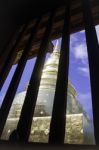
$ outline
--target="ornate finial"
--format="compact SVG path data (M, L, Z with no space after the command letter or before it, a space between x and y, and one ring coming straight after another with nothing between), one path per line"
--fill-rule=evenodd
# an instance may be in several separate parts
M60 51L60 47L59 40L57 40L56 43L55 47L53 52L59 52Z
M27 84L26 83L25 91L27 91L29 84L29 80Z

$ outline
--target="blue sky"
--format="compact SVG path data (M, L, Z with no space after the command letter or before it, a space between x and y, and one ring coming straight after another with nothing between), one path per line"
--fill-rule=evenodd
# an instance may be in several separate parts
M88 62L87 49L86 44L85 33L86 32L82 31L71 35L70 40L70 57L69 74L69 78L74 86L77 92L77 97L78 101L82 104L83 108L87 113L90 118L92 119L92 108L91 97L90 80L89 71ZM17 94L18 93L25 90L25 88L30 78L35 62L36 58L29 60L27 63L22 76L20 84L17 90ZM1 91L0 92L0 100L2 101L3 98L7 90L12 77L16 68L16 65L14 65L11 70L3 87ZM99 26L96 27L98 38L99 41ZM54 41L53 43L55 44L56 42Z
M85 32L84 30L82 31L71 35L70 52L70 62L69 73L69 77L77 92L77 98L79 102L80 100L80 102L90 118L92 118L92 106L91 97L90 80L89 69L87 50L86 43ZM96 26L96 28L98 40L99 42L99 26Z

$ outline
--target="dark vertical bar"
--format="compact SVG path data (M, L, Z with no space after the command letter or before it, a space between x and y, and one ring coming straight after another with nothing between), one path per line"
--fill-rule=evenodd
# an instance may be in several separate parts
M7 53L7 57L6 54L2 57L6 57L6 59L4 63L0 69L0 91L2 87L9 72L15 59L17 52L17 47L22 38L25 31L27 27L27 25L25 25L23 29L20 33L20 34L17 39L15 43L8 54Z
M61 50L60 54L59 67L57 79L55 95L54 100L52 116L50 127L49 142L55 144L55 143L60 144L64 143L65 129L66 111L67 95L68 77L69 58L69 47L70 35L69 31L70 25L70 1L68 1L66 5L66 7L64 19L64 25L62 35L62 39Z
M93 111L93 116L94 128L94 132L95 136L96 144L99 144L99 46L97 37L95 27L93 21L93 19L91 9L91 5L89 0L82 0L83 8L83 14L84 18L85 30L87 46L88 55L89 63L90 76L91 84L92 99Z
M32 42L35 36L36 32L38 28L39 23L41 19L41 18L40 16L36 23L31 32L31 34L24 50L21 58L15 72L9 87L5 97L3 101L3 103L0 110L0 136L1 136L6 120L11 106L13 101L13 99L17 90L22 74L25 67L26 62L28 57L28 54L31 49L32 45Z
M39 86L40 85L41 73L43 68L48 46L49 40L51 33L53 22L55 11L54 9L51 14L49 18L48 22L44 35L42 42L40 46L40 48L37 58L36 63L34 67L30 81L30 82L27 92L25 100L23 106L20 119L17 127L17 132L19 136L19 141L23 141L27 142L28 140L31 128L31 125L32 121L35 108L38 92Z

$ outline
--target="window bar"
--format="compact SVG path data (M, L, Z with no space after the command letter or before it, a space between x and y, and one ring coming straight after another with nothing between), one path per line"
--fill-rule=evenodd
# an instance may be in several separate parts
M32 73L29 85L26 96L21 113L20 119L18 123L17 129L17 133L19 137L18 141L25 142L23 141L27 142L28 140L31 128L31 126L33 118L36 102L39 88L41 76L42 71L44 64L47 51L48 44L49 42L52 29L53 21L55 15L55 11L56 10L52 11L49 17L49 20L48 20L46 29L41 43L37 58L34 68L33 72ZM12 139L13 141L13 138Z
M41 18L40 16L36 23L31 32L31 34L24 50L18 65L15 72L9 87L6 94L1 107L0 112L0 136L1 136L6 120L11 106L13 101L13 99L17 90L22 74L25 67L26 62L28 57L28 54L31 49L32 45L32 42L36 34L40 20L41 20Z
M9 72L11 68L17 53L17 47L20 42L27 27L27 23L26 26L25 24L21 32L20 33L20 34L17 38L16 42L15 43L12 47L8 55L6 56L6 53L4 57L6 57L6 60L5 61L3 65L0 70L0 90L1 90L4 83Z
M94 131L96 144L99 144L99 46L97 37L95 28L93 20L91 8L91 4L89 0L82 0L83 12L84 21L85 27L86 40L87 46L88 55L89 65L90 74L91 86L92 98L93 114Z
M59 67L57 79L55 95L54 100L52 116L50 127L49 139L49 143L54 144L63 144L64 142L65 130L66 112L67 95L68 77L69 58L69 50L70 34L70 30L69 32L70 26L70 1L68 0L66 6L65 14L64 19L64 23L62 35L62 41L60 54Z

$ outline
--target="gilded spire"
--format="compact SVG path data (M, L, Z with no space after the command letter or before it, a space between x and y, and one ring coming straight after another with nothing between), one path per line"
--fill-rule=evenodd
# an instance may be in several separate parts
M57 40L56 43L53 53L54 53L58 52L59 54L60 48L59 40Z

